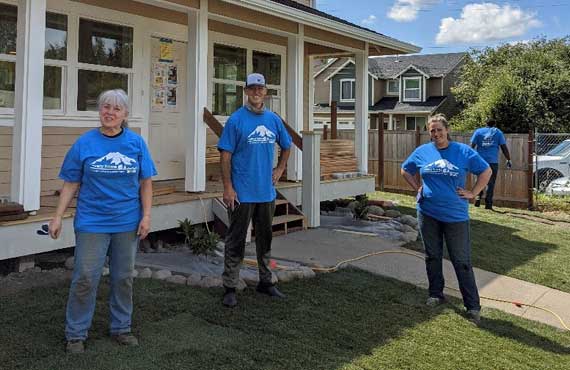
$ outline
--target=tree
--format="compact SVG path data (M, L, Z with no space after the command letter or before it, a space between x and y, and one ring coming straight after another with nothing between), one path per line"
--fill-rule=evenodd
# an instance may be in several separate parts
M470 51L471 58L463 67L459 84L452 90L458 101L464 108L460 114L453 118L451 124L461 130L472 130L481 126L486 119L492 117L496 119L499 127L506 132L526 132L530 129L536 129L543 132L570 132L570 37L552 40L538 39L527 43L507 44L494 48Z

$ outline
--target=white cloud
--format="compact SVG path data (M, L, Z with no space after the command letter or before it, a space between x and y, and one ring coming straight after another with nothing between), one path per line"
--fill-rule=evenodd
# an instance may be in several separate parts
M374 15L369 15L367 18L362 20L361 23L364 26L371 27L376 23L377 17Z
M421 7L431 4L435 2L439 2L439 0L396 0L396 1L387 14L388 18L392 19L398 22L410 22L416 19L419 11Z
M476 43L518 37L524 34L531 28L537 27L541 26L541 22L536 19L536 14L522 10L518 7L513 7L509 5L502 6L491 3L482 3L480 4L468 4L463 9L460 18L456 19L450 17L442 19L440 25L439 32L436 37L436 44L471 43Z

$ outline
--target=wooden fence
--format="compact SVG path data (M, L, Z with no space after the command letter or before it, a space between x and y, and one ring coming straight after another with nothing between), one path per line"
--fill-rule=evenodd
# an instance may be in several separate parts
M379 134L377 129L369 130L369 156L368 173L376 175L377 188L392 191L406 192L412 190L400 174L401 165L417 146L429 142L429 133L425 132L405 131L383 131L383 174L383 178L378 176L379 162L379 150L380 146L378 142ZM526 208L530 205L528 188L529 166L529 134L505 134L512 161L512 169L505 168L505 160L501 153L499 164L499 172L495 189L495 199L497 204ZM470 143L471 133L451 133L452 140L468 144ZM349 139L354 140L354 130L338 130L338 139ZM475 176L469 176L467 186L472 186Z

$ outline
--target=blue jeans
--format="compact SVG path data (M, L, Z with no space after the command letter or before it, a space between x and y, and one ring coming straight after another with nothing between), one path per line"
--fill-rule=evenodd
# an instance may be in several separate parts
M451 261L454 267L465 307L469 310L480 310L480 300L471 261L470 234L470 230L469 221L451 223L439 221L418 211L418 221L421 234L426 255L426 267L429 284L429 293L430 297L444 298L443 292L445 283L442 269L443 249L443 245L444 239L448 250Z
M137 231L118 233L92 233L76 232L75 263L66 312L66 325L65 332L67 340L86 340L95 309L97 289L107 255L109 255L110 283L110 334L115 335L131 331L132 301L133 272L138 241Z
M498 163L489 163L490 167L492 171L492 175L486 187L485 202L486 206L492 207L493 203L494 191L496 180L498 173ZM479 195L479 197L482 197L485 190L482 190Z

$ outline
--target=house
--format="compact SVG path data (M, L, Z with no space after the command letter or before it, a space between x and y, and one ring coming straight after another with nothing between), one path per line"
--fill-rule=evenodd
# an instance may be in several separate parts
M177 227L177 220L187 218L196 223L212 220L212 202L221 192L219 182L209 180L209 174L217 171L215 162L208 164L206 152L218 139L203 121L205 107L221 122L243 103L244 80L247 73L258 72L266 75L270 94L267 104L286 120L294 132L303 133L303 151L295 148L287 165L287 179L294 181L283 186L282 191L293 204L302 204L310 224L318 226L318 204L321 199L367 192L374 189L374 177L365 176L349 181L320 181L318 136L312 134L312 60L317 57L352 57L356 66L354 107L359 144L356 149L359 171L367 173L367 132L364 117L368 117L369 106L361 97L367 94L368 56L413 53L420 51L418 47L358 26L315 9L314 0L0 0L0 197L20 203L32 215L24 221L0 223L0 260L73 246L72 207L64 220L62 237L54 241L37 232L52 216L62 182L57 177L64 155L80 134L99 125L95 102L99 92L112 87L127 90L131 101L129 125L146 139L160 174L154 188L172 184L175 193L154 197L152 231Z
M457 102L451 92L451 87L456 84L462 66L468 57L468 53L448 53L446 54L386 56L368 58L368 79L370 88L368 92L369 113L378 115L382 113L384 129L391 130L415 130L417 126L424 131L428 117L436 113L444 113L449 118L458 112ZM321 64L314 76L315 82L315 127L321 128L325 124L330 125L330 107L332 100L337 102L338 130L354 128L354 95L355 67L354 60L350 58L329 58L327 63ZM371 120L371 128L376 128L376 120Z

